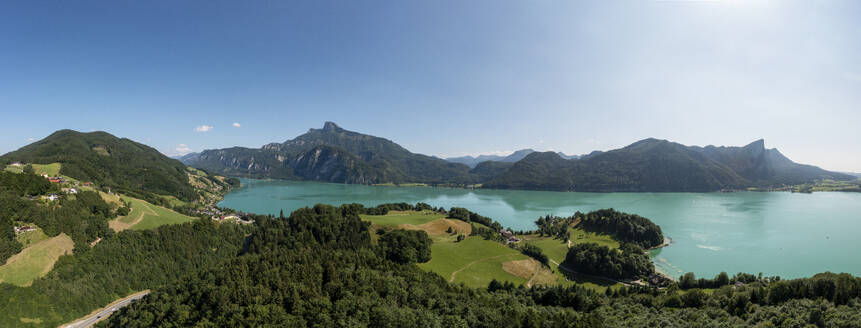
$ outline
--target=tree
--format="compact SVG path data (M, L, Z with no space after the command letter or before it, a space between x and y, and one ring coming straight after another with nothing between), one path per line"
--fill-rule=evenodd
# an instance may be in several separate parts
M419 230L399 230L401 229L388 232L381 236L379 240L379 246L382 250L386 258L394 262L403 264L412 263L424 263L431 259L431 241L426 232Z

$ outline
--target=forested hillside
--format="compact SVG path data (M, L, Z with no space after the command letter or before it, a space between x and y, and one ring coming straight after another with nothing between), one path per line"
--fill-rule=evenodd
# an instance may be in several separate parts
M0 282L0 327L55 327L78 318L121 297L143 290L163 286L200 269L210 268L238 254L243 244L245 231L242 226L230 224L218 226L206 220L186 224L165 226L154 230L140 231L127 230L107 237L90 250L61 257L49 274L37 280L29 287L20 287Z
M744 147L693 147L658 139L646 139L620 149L590 154L580 159L567 160L551 152L531 154L500 175L483 184L489 188L571 191L597 191L601 192L624 191L640 192L645 191L667 192L672 191L687 191L700 192L727 189L742 189L750 187L768 187L801 184L825 179L840 180L850 180L855 178L845 174L826 171L816 167L794 163L775 149L765 149L762 139Z
M92 182L100 186L143 199L152 199L154 195L171 195L186 201L196 200L198 195L190 184L185 165L178 161L167 157L151 147L124 138L120 139L106 132L95 132L85 133L69 130L60 130L41 140L4 155L0 159L0 164L4 165L16 162L28 164L46 164L61 163L60 174L85 182Z

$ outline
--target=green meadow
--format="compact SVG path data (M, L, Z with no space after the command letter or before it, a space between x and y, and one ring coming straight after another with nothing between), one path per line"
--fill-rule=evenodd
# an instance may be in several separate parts
M126 229L143 230L155 228L163 225L189 222L195 219L195 218L184 215L162 207L154 205L142 200L125 196L120 197L125 201L131 203L131 210L129 214L111 221L109 223L112 228L117 231L121 231Z
M420 212L414 211L393 211L388 214L380 216L372 215L361 215L362 219L373 223L371 235L375 236L374 229L380 227L397 227L401 225L410 225L410 228L421 228L427 232L433 241L431 249L432 253L430 262L418 264L423 269L437 273L447 280L456 283L462 283L471 287L486 287L493 279L520 284L526 283L527 279L516 276L503 270L503 263L511 261L524 260L529 259L525 255L498 242L485 240L479 236L468 237L460 242L456 242L457 233L446 233L446 228L450 226L455 230L471 227L460 220L444 220L445 215L429 211Z
M31 244L25 248L19 253L9 258L0 268L0 282L4 282L20 286L28 286L36 279L43 276L49 272L59 257L65 254L71 253L74 245L72 239L65 234L61 234L55 237L43 239Z
M59 176L61 167L61 163L53 163L51 164L32 164L33 169L36 174L46 174L50 176Z

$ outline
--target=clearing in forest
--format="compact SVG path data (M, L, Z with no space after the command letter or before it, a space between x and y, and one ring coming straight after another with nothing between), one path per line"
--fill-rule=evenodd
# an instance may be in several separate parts
M503 263L511 261L530 259L518 251L495 241L486 240L479 236L469 236L473 229L473 225L465 221L445 218L445 215L430 211L392 211L385 215L361 215L362 219L372 223L371 232L372 236L376 237L375 230L382 227L426 231L433 241L431 259L428 263L419 263L419 267L439 274L447 280L456 283L462 283L472 287L486 287L494 279L499 281L526 284L533 275L523 278L519 277L504 270ZM458 234L467 237L460 242L456 241ZM451 233L447 232L449 228L453 229Z
M196 219L165 208L151 204L142 200L125 196L121 196L123 200L131 203L131 210L128 215L109 221L109 226L114 230L118 232L127 229L142 230L155 228L162 225L184 223Z
M4 265L0 266L0 282L4 282L20 286L29 286L34 280L43 276L49 272L53 267L55 263L61 255L69 254L73 251L74 244L71 238L62 232L60 235L34 243L24 249L19 253L9 258Z

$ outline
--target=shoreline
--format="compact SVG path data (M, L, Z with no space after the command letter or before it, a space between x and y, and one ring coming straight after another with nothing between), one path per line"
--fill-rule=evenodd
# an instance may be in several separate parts
M800 192L782 188L765 188L761 189L754 187L750 189L726 189L707 191L636 191L628 190L606 191L570 190L561 190L539 189L525 188L521 189L515 188L495 188L485 187L481 184L471 185L440 184L422 183L403 183L399 184L391 183L367 184L357 183L342 183L323 181L295 179L273 178L258 178L238 176L232 176L222 175L226 177L233 178L266 181L278 181L309 182L348 185L356 185L378 187L413 188L420 187L471 190L508 191L525 191L546 192L569 193L594 193L598 194L619 193L685 193L700 194L723 193L744 193L748 192L753 193L771 192L813 194L814 193L831 192L844 193L842 192L854 193L861 192L857 190L816 190L809 192Z
M647 251L655 250L663 248L669 246L673 244L673 240L670 237L664 236L664 241L661 245L655 246L646 250Z

